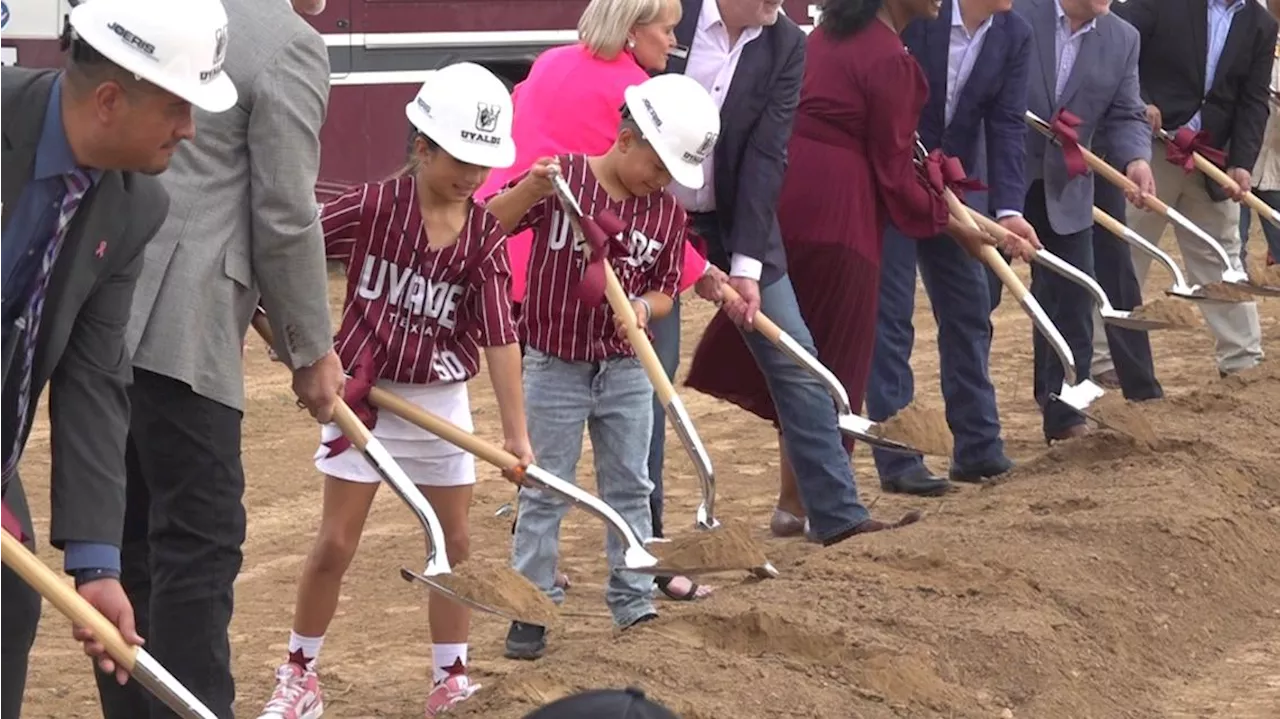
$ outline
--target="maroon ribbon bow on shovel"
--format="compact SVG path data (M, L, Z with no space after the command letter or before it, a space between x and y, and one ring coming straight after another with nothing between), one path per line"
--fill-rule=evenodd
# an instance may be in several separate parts
M376 425L377 419L377 409L369 402L369 392L376 382L378 372L371 343L367 343L353 363L347 380L344 385L343 398L346 403L365 426L372 430ZM325 458L330 458L338 455L350 448L351 443L344 434L324 444L329 450Z
M1177 130L1166 143L1167 160L1173 164L1181 166L1185 173L1190 173L1196 170L1195 154L1199 154L1214 164L1220 167L1225 166L1226 158L1224 151L1210 145L1211 138L1208 132L1203 130L1196 132L1184 127Z
M590 250L590 258L582 276L574 289L576 300L592 306L599 306L605 299L606 278L605 273L605 263L609 261L611 239L625 230L627 226L613 211L605 210L595 216L584 216L579 219L584 238Z
M1082 123L1081 119L1065 109L1060 109L1049 121L1050 130L1059 143L1064 156L1068 179L1087 174L1088 166L1079 143L1079 136L1076 128Z
M941 196L948 188L962 201L964 191L981 191L987 189L986 185L975 178L967 177L961 161L956 157L947 155L938 149L934 149L926 157L923 163L923 170L928 186Z
M0 500L0 522L4 531L7 531L21 542L25 541L27 537L23 531L21 524L5 503Z

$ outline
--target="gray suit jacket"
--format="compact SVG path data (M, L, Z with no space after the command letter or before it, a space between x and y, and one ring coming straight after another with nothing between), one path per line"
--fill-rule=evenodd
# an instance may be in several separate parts
M310 365L332 348L323 239L313 192L318 172L321 128L328 107L329 61L322 37L284 2L277 0L223 0L229 19L230 43L225 68L240 92L237 106L220 115L197 111L197 137L178 149L168 170L161 178L173 201L169 217L147 252L134 303L128 338L135 366L190 384L196 393L236 409L243 409L242 341L259 298L272 320L278 355L292 368Z
M1135 159L1151 160L1152 134L1144 118L1145 105L1140 98L1138 78L1139 35L1134 27L1112 13L1098 17L1095 29L1082 36L1080 51L1060 99L1054 99L1057 76L1057 60L1055 36L1057 0L1016 0L1013 10L1024 17L1032 27L1032 48L1028 79L1028 108L1047 122L1062 106L1082 120L1077 129L1082 147L1089 147L1096 132L1107 135L1111 163L1122 168ZM1089 174L1068 180L1063 154L1038 132L1028 132L1027 181L1044 179L1049 221L1056 234L1072 234L1092 225L1093 179Z
M49 384L52 464L52 543L59 548L68 540L120 545L125 501L125 443L130 415L126 389L132 378L125 346L125 329L146 243L155 235L168 209L168 197L155 177L108 170L82 200L54 267L37 336L27 426L31 427L41 390ZM7 229L11 214L31 178L47 101L57 71L4 67L2 78L2 179L3 224ZM20 332L14 331L3 349L4 408L15 412L18 377ZM3 442L13 442L15 427L6 414Z

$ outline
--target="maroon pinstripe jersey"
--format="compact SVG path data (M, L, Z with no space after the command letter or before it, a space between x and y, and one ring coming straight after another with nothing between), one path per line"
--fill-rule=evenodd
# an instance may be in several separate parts
M578 301L573 291L587 264L584 241L577 239L555 195L538 202L524 217L517 232L532 228L533 237L528 269L527 294L520 313L525 342L536 349L568 361L593 361L635 354L627 342L616 335L612 311L606 300L593 307ZM674 298L678 294L687 225L685 210L667 190L619 201L611 199L594 177L584 155L564 155L559 158L563 176L588 216L609 208L630 227L609 243L609 262L629 297L655 290Z
M372 342L379 378L398 382L425 384L465 381L478 372L480 348L518 342L510 301L511 274L500 223L479 204L474 204L455 244L439 249L430 248L417 197L415 179L406 177L358 186L324 206L321 214L327 259L342 260L347 268L347 289L340 329L335 339L335 348L348 371L365 346Z

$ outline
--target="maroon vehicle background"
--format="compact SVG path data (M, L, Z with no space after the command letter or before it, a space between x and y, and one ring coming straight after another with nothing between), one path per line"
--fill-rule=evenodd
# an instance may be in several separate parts
M523 79L537 54L550 47L576 41L576 24L588 0L330 0L323 14L308 19L326 40L331 64L331 92L327 118L322 130L322 161L317 193L323 199L345 186L391 175L405 162L408 124L403 111L421 83L424 71L459 61L472 61L487 67L513 85ZM57 40L3 40L3 47L16 49L18 66L57 67L64 61ZM787 0L784 4L786 14L808 30L818 3Z

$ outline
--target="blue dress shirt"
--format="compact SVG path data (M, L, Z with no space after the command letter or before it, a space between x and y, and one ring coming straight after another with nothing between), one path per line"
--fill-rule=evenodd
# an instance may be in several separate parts
M35 155L33 174L20 197L7 225L3 229L0 293L2 297L3 332L5 344L26 307L45 251L53 238L61 202L66 191L63 176L75 169L77 164L62 124L61 76L54 81L47 104L45 117ZM120 571L119 548L109 544L68 541L65 546L64 567L69 574L82 570L103 569ZM101 178L101 170L89 170L91 181L95 183Z

